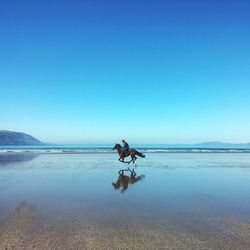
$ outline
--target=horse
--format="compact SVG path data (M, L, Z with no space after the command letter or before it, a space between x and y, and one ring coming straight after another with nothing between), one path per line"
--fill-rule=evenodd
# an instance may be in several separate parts
M129 169L119 170L118 174L119 174L118 178L116 182L112 182L112 184L115 190L122 188L121 191L122 193L126 191L128 187L129 184L133 184L145 178L145 175L136 176L136 173L134 169L132 170L128 168ZM124 174L124 171L130 171L130 177Z
M135 156L141 156L139 157L145 158L145 155L141 153L134 149L130 149L124 152L123 150L122 152L122 146L119 144L115 144L115 147L114 145L113 150L117 150L117 151L119 155L120 156L119 161L123 163L127 163L130 164L131 162L135 163L135 160L138 158ZM130 156L131 156L131 160L127 162L124 161L124 158Z

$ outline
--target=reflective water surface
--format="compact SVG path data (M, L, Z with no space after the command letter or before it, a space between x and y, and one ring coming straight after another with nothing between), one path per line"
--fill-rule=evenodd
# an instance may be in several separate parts
M37 222L51 221L77 223L86 223L86 221L112 228L121 228L132 226L139 228L144 225L152 229L156 224L158 228L170 225L181 232L190 234L200 240L209 237L208 246L217 248L212 241L213 237L223 234L224 239L229 240L233 231L241 245L248 244L250 213L250 154L190 153L156 154L147 154L146 159L138 159L137 165L128 165L118 162L116 154L43 154L39 155L29 154L16 155L10 154L0 155L0 212L4 221L14 209L32 205L37 217ZM244 240L236 235L240 231L239 235L244 235Z

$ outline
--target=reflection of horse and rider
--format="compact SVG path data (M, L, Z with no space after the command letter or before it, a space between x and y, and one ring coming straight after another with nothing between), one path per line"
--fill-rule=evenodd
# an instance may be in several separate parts
M117 150L118 153L120 158L119 157L119 161L123 163L127 163L130 164L131 162L135 163L135 160L138 158L135 156L145 157L145 155L141 153L134 149L130 149L129 146L129 144L124 140L122 140L123 146L119 145L121 144L116 144L113 148L113 150ZM127 162L124 161L124 158L130 156L131 156L131 160Z
M129 167L128 169L121 170L120 169L118 173L119 175L117 181L112 183L113 186L115 190L120 189L121 187L121 191L122 193L126 191L128 187L129 184L133 184L145 178L145 175L136 176L136 173L134 169L132 171ZM125 175L124 173L125 171L129 171L130 172L130 176Z

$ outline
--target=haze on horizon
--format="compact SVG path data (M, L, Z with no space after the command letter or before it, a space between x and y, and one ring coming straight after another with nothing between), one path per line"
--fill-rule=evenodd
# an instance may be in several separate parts
M1 50L0 65L0 129L25 132L45 142L56 143L110 143L124 138L133 143L197 143L205 141L219 141L237 143L245 143L250 141L250 117L249 113L250 101L250 15L250 1L244 1L170 1L82 1L78 0L70 1L0 1L0 46Z

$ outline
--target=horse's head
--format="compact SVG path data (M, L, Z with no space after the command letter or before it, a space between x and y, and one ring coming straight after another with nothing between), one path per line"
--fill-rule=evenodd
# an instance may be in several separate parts
M113 150L120 150L121 149L121 145L119 144L115 144L115 147L114 145Z
M112 185L115 190L116 190L120 189L121 186L121 194L122 193L123 193L127 190L128 186L128 183L126 182L121 182L119 179L116 183L112 182Z
M120 188L121 185L120 182L117 181L116 183L112 182L112 186L113 186L115 190Z

